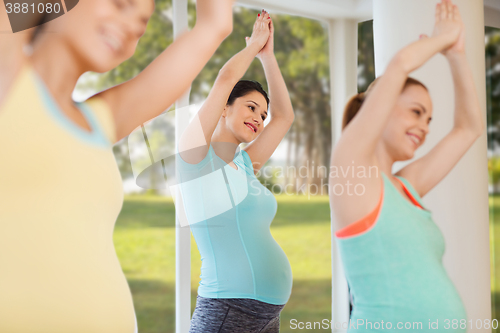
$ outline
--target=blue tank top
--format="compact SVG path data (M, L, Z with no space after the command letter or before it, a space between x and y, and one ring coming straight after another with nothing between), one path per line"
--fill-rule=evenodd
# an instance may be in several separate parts
M442 263L445 246L443 235L433 220L431 212L426 209L420 209L405 199L382 171L383 185L383 201L375 224L368 230L360 234L336 239L346 276L353 298L353 310L348 333L395 330L410 332L466 332L466 312L461 299ZM425 207L418 193L405 178L397 176L404 184L421 206Z
M271 235L270 227L277 210L277 202L274 196L255 176L251 160L246 151L238 149L233 160L238 169L234 169L217 156L210 144L208 152L203 160L197 164L188 164L177 153L176 162L176 173L186 216L201 256L201 279L198 291L199 296L210 298L249 298L276 305L286 304L290 296L292 287L292 274L289 262L284 252Z

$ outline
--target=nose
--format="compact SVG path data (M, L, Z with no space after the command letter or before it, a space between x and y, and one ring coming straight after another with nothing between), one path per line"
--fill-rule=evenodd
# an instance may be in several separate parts
M429 133L429 123L426 121L422 121L419 127L423 134L426 135Z
M259 119L254 117L253 120L257 127L258 125L259 127L260 123Z

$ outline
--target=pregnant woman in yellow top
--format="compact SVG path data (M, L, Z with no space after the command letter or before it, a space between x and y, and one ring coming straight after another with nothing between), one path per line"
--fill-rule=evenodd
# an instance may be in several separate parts
M113 246L112 235L114 224L122 205L123 197L121 179L112 151L112 145L129 134L135 128L166 110L188 87L222 41L232 31L232 0L197 0L197 26L180 37L142 72L129 81L98 94L83 103L74 103L71 96L78 79L86 71L107 72L132 55L154 9L153 0L84 0L65 15L48 23L36 38L33 55L23 63L1 63L0 75L3 86L0 96L0 297L0 333L133 333L136 328L132 298ZM19 44L13 43L12 55L19 55ZM4 5L0 7L3 26L5 22ZM0 51L5 50L6 43L0 40Z

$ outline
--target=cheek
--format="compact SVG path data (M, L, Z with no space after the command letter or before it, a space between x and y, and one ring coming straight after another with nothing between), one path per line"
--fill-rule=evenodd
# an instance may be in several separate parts
M136 41L128 41L125 50L123 59L120 60L123 61L124 61L132 57L134 54L136 50L138 44L138 40L134 40Z
M87 15L94 15L92 16L86 16L89 17L93 17L94 20L105 20L113 18L118 12L118 10L111 0L85 0L89 2Z

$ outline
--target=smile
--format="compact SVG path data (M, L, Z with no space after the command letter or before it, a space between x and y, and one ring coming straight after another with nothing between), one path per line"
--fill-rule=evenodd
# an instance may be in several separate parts
M257 127L255 125L248 123L245 122L244 124L251 130L255 133L257 132Z
M110 34L106 33L103 33L102 36L104 40L105 43L110 47L113 52L118 53L122 50L123 46L123 45L122 41L118 38L115 37Z
M415 134L407 133L407 135L411 141L415 144L415 147L418 147L420 145L421 139L417 136Z

